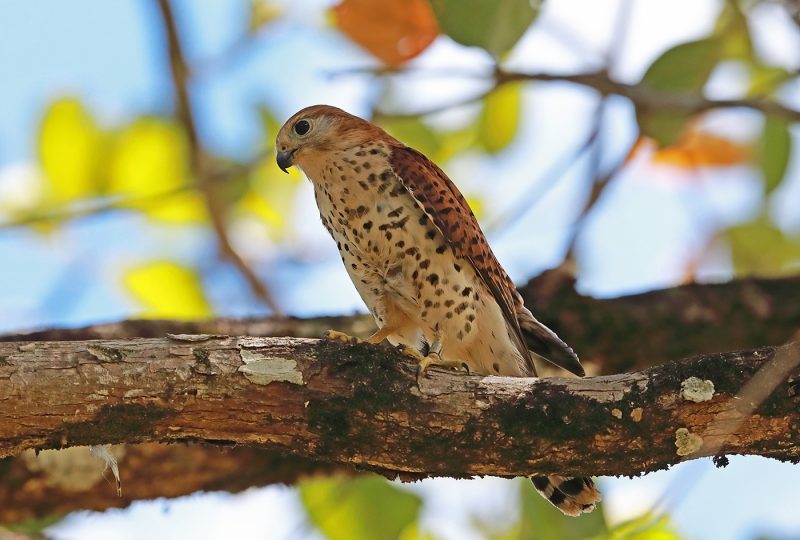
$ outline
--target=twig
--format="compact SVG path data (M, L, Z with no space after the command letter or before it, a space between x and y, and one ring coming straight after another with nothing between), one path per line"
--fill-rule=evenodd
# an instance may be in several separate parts
M558 82L571 83L592 88L602 95L619 95L630 99L634 104L644 107L692 114L720 108L747 108L794 122L800 121L800 111L793 109L771 99L757 98L725 99L709 99L697 94L676 94L655 89L643 83L630 84L617 81L611 78L605 70L584 73L564 74L537 72L521 72L498 69L495 73L495 85L488 90L472 97L453 103L412 112L396 113L383 113L392 116L409 117L432 114L478 101L498 86L512 82L523 81ZM369 70L348 71L341 74L367 73L382 75L389 73L413 73L409 71L389 71L383 69L379 71ZM486 75L474 72L451 72L451 75L474 78L485 78Z
M203 194L211 225L216 236L220 253L236 267L245 279L256 296L276 314L281 313L270 291L233 247L225 226L225 208L218 196L213 176L210 172L210 161L200 142L195 122L189 89L190 71L182 50L179 33L169 0L157 0L167 37L169 59L172 81L176 96L177 117L186 130L189 141L192 168L196 175Z
M552 166L520 196L515 198L512 207L503 211L500 217L485 227L488 233L498 236L508 230L509 226L518 221L546 195L572 166L592 147L599 135L599 124L595 123L594 127L582 144L572 152L564 156Z
M52 209L45 212L30 214L11 221L0 223L0 229L7 229L27 226L54 221L73 220L97 215L116 210L136 210L135 205L145 204L149 207L157 207L171 197L194 188L188 184L160 193L134 197L117 196L109 198L84 200L71 204Z

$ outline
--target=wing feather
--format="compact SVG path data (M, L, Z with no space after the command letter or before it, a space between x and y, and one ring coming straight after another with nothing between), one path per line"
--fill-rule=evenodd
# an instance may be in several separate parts
M494 255L474 215L465 199L445 173L422 153L403 145L395 145L389 157L390 165L406 189L410 191L421 207L432 220L454 252L468 261L502 310L511 337L524 360L529 375L536 375L533 360L527 346L516 314L515 297L516 289Z

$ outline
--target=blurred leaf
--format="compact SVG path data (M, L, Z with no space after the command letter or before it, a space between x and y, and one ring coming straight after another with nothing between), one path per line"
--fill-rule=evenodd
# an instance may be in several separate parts
M689 169L697 167L717 167L737 165L749 162L752 156L752 150L750 145L743 144L709 133L695 130L691 128L683 132L676 143L660 149L655 152L652 159L653 163L669 165Z
M295 168L289 169L289 175L280 171L272 160L265 160L255 168L250 178L250 188L237 203L237 211L253 216L264 222L268 227L269 233L276 239L283 236L294 206L297 190L301 184L302 174Z
M276 19L282 14L282 9L270 0L251 0L249 5L248 30L251 33L256 33L263 27Z
M587 538L606 534L607 529L601 505L592 512L576 517L566 516L556 509L535 490L530 480L523 478L520 482L521 488L521 511L520 534L516 537L528 540L560 540L570 538Z
M654 89L665 91L687 93L700 91L705 84L711 72L720 58L720 44L718 39L708 38L676 45L666 51L650 65L643 77L642 83Z
M593 540L681 540L681 536L675 531L670 522L668 516L654 516L649 513L645 513L644 515L621 523L612 528L607 534L595 537Z
M48 183L46 197L59 202L94 196L100 191L100 182L99 175L103 153L101 133L91 116L77 99L65 98L56 101L47 109L40 127L39 140L39 153L43 170Z
M171 122L156 118L139 118L121 132L116 142L111 164L109 188L112 193L122 193L140 196L155 195L186 184L189 178L188 155L188 145L182 130L179 126Z
M797 76L797 72L792 72L781 66L768 66L757 63L752 63L749 65L750 71L750 86L747 92L747 97L760 97L772 95L785 83L791 79Z
M25 535L28 537L40 537L45 538L42 535L45 529L61 521L66 516L60 515L51 515L38 518L29 518L23 521L2 526L0 524L0 538L5 538L4 532L9 531ZM10 536L10 540L14 540L18 536Z
M257 108L259 116L261 120L267 147L271 150L273 149L278 132L282 124L275 116L269 108L263 105L259 105Z
M146 309L139 315L148 318L171 318L181 320L190 320L211 317L212 311L203 292L200 278L195 271L171 261L155 261L129 270L124 277L124 285Z
M476 195L469 195L464 197L465 198L473 213L480 222L485 216L486 210L486 206L483 197Z
M116 139L111 160L109 175L109 191L133 199L126 207L144 210L151 218L178 223L202 221L206 216L204 204L199 194L191 192L175 193L180 189L189 186L190 181L188 144L183 130L173 122L156 118L140 118L124 129Z
M430 157L436 156L440 148L440 139L437 133L419 117L381 117L379 121L380 126L384 128L388 133L408 146L417 150Z
M398 536L397 540L436 540L436 536L429 532L420 530L418 522L415 522L404 528L400 535Z
M539 12L539 2L528 0L431 0L435 12L442 30L455 41L463 45L480 47L497 57L511 49L519 40L536 18Z
M432 43L439 33L438 25L428 0L383 0L379 2L372 0L344 0L333 8L336 20L340 30L352 40L389 66L397 66L417 56Z
M758 162L764 178L766 193L770 193L778 186L785 175L791 154L792 140L788 122L783 119L767 116L759 143L758 154Z
M744 276L758 276L771 277L796 273L800 267L800 239L788 237L763 216L751 222L734 226L727 230L724 234L730 245L734 269L737 275Z
M680 44L667 50L651 64L642 79L641 83L655 90L679 94L700 94L713 69L720 59L720 40L709 38ZM660 146L666 146L676 141L683 131L692 115L670 111L645 109L640 106L637 110L637 118L642 134L656 140Z
M522 85L518 83L504 84L489 94L484 101L484 106L480 121L480 139L484 148L490 153L496 153L507 147L515 137L518 131L522 112Z
M747 18L736 1L726 0L717 20L714 34L721 42L721 54L724 58L744 60L753 60L753 48L748 25Z
M399 489L383 478L371 474L354 478L336 477L303 481L299 487L300 495L311 522L330 540L396 540L404 530L416 521L422 503L419 497Z
M436 133L439 146L437 153L428 156L438 163L445 163L461 152L475 147L479 140L480 123L476 121L471 121L461 128L449 131Z

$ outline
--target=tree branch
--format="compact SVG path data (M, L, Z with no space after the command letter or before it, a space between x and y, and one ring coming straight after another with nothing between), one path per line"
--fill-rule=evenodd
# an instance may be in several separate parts
M598 299L576 293L573 277L562 271L547 271L520 288L526 303L540 320L552 328L576 350L591 374L610 374L641 369L694 354L753 348L800 339L800 277L776 279L744 279L718 284L693 284L610 299ZM366 337L374 331L374 323L369 315L306 318L273 318L241 320L220 319L195 322L152 320L136 320L94 325L75 329L51 329L22 334L0 336L0 341L22 340L43 341L160 337L166 334L194 333L261 336L319 337L328 328Z
M327 463L350 464L388 474L460 477L474 475L520 476L552 472L588 475L631 475L663 468L684 460L720 453L761 455L794 462L800 458L800 399L797 378L782 383L754 415L743 415L735 398L742 386L779 352L800 360L800 343L751 351L700 356L635 373L582 379L481 377L434 370L416 387L413 366L393 348L364 344L351 346L309 339L195 336L175 336L159 339L0 343L0 456L16 455L26 450L119 443L204 441L214 444L244 444ZM699 392L700 402L691 401L681 388L692 382L712 381L714 388ZM711 421L720 416L741 426L732 438Z
M498 86L511 82L522 81L563 82L581 85L593 89L602 95L619 95L627 98L640 107L687 113L698 113L714 109L729 108L747 108L772 116L783 118L792 122L800 121L800 111L786 106L774 100L761 98L719 99L710 99L698 94L678 94L657 90L643 83L630 84L617 81L611 78L606 71L578 73L517 72L499 69L495 71L495 86L466 99L457 102L411 112L395 113L382 112L383 116L419 116L437 113L451 108L477 102ZM454 76L485 78L485 73L453 72ZM365 73L365 70L351 70L343 74ZM379 74L385 74L387 70L382 70ZM436 75L442 74L440 69Z
M182 49L178 26L169 0L158 0L158 6L167 39L167 47L172 85L175 92L175 102L178 119L186 131L191 157L191 167L198 180L198 184L204 196L204 200L212 229L217 239L219 250L222 256L230 261L243 277L253 292L273 313L281 313L269 289L258 277L234 247L229 237L225 221L226 209L220 198L219 190L213 174L210 160L201 143L194 115L189 86L191 72Z

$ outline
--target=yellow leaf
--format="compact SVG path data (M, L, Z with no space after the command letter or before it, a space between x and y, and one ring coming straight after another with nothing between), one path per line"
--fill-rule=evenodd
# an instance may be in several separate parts
M379 2L372 0L344 0L332 9L341 32L389 66L397 66L417 56L429 46L439 33L438 23L428 0L383 0Z
M144 310L139 316L150 318L166 318L182 320L188 320L211 317L212 311L203 293L200 279L196 272L176 263L168 261L155 261L129 270L124 277L124 285L143 306Z
M496 153L508 146L515 137L519 127L522 104L522 86L518 83L510 83L502 86L488 95L485 99L484 111L481 118L480 137L486 150L491 153Z
M187 182L188 178L188 151L185 138L179 127L171 123L156 118L143 118L135 121L120 134L115 146L111 164L109 188L111 192L143 196L155 195L170 190Z
M263 220L269 228L269 232L275 237L280 237L283 233L288 222L288 217L291 213L293 206L297 189L301 185L302 175L294 168L290 169L288 174L279 171L272 161L265 161L256 168L251 177L251 189L239 200L237 209Z
M180 224L205 222L207 217L207 208L202 194L195 190L185 190L171 193L162 197L157 197L129 205L143 210L150 217L167 223Z
M483 198L477 195L465 196L466 200L473 213L479 221L485 217L486 210L486 206Z
M204 220L205 208L199 195L191 192L175 193L190 183L189 152L185 135L179 126L171 122L155 118L140 118L121 132L116 141L111 159L109 178L109 192L116 194L121 194L134 200L125 206L143 210L151 217L165 221L182 223Z
M47 198L59 202L94 196L99 190L99 180L98 175L102 154L102 135L91 116L76 99L65 98L54 102L45 113L39 133L39 153L43 171L47 180Z

